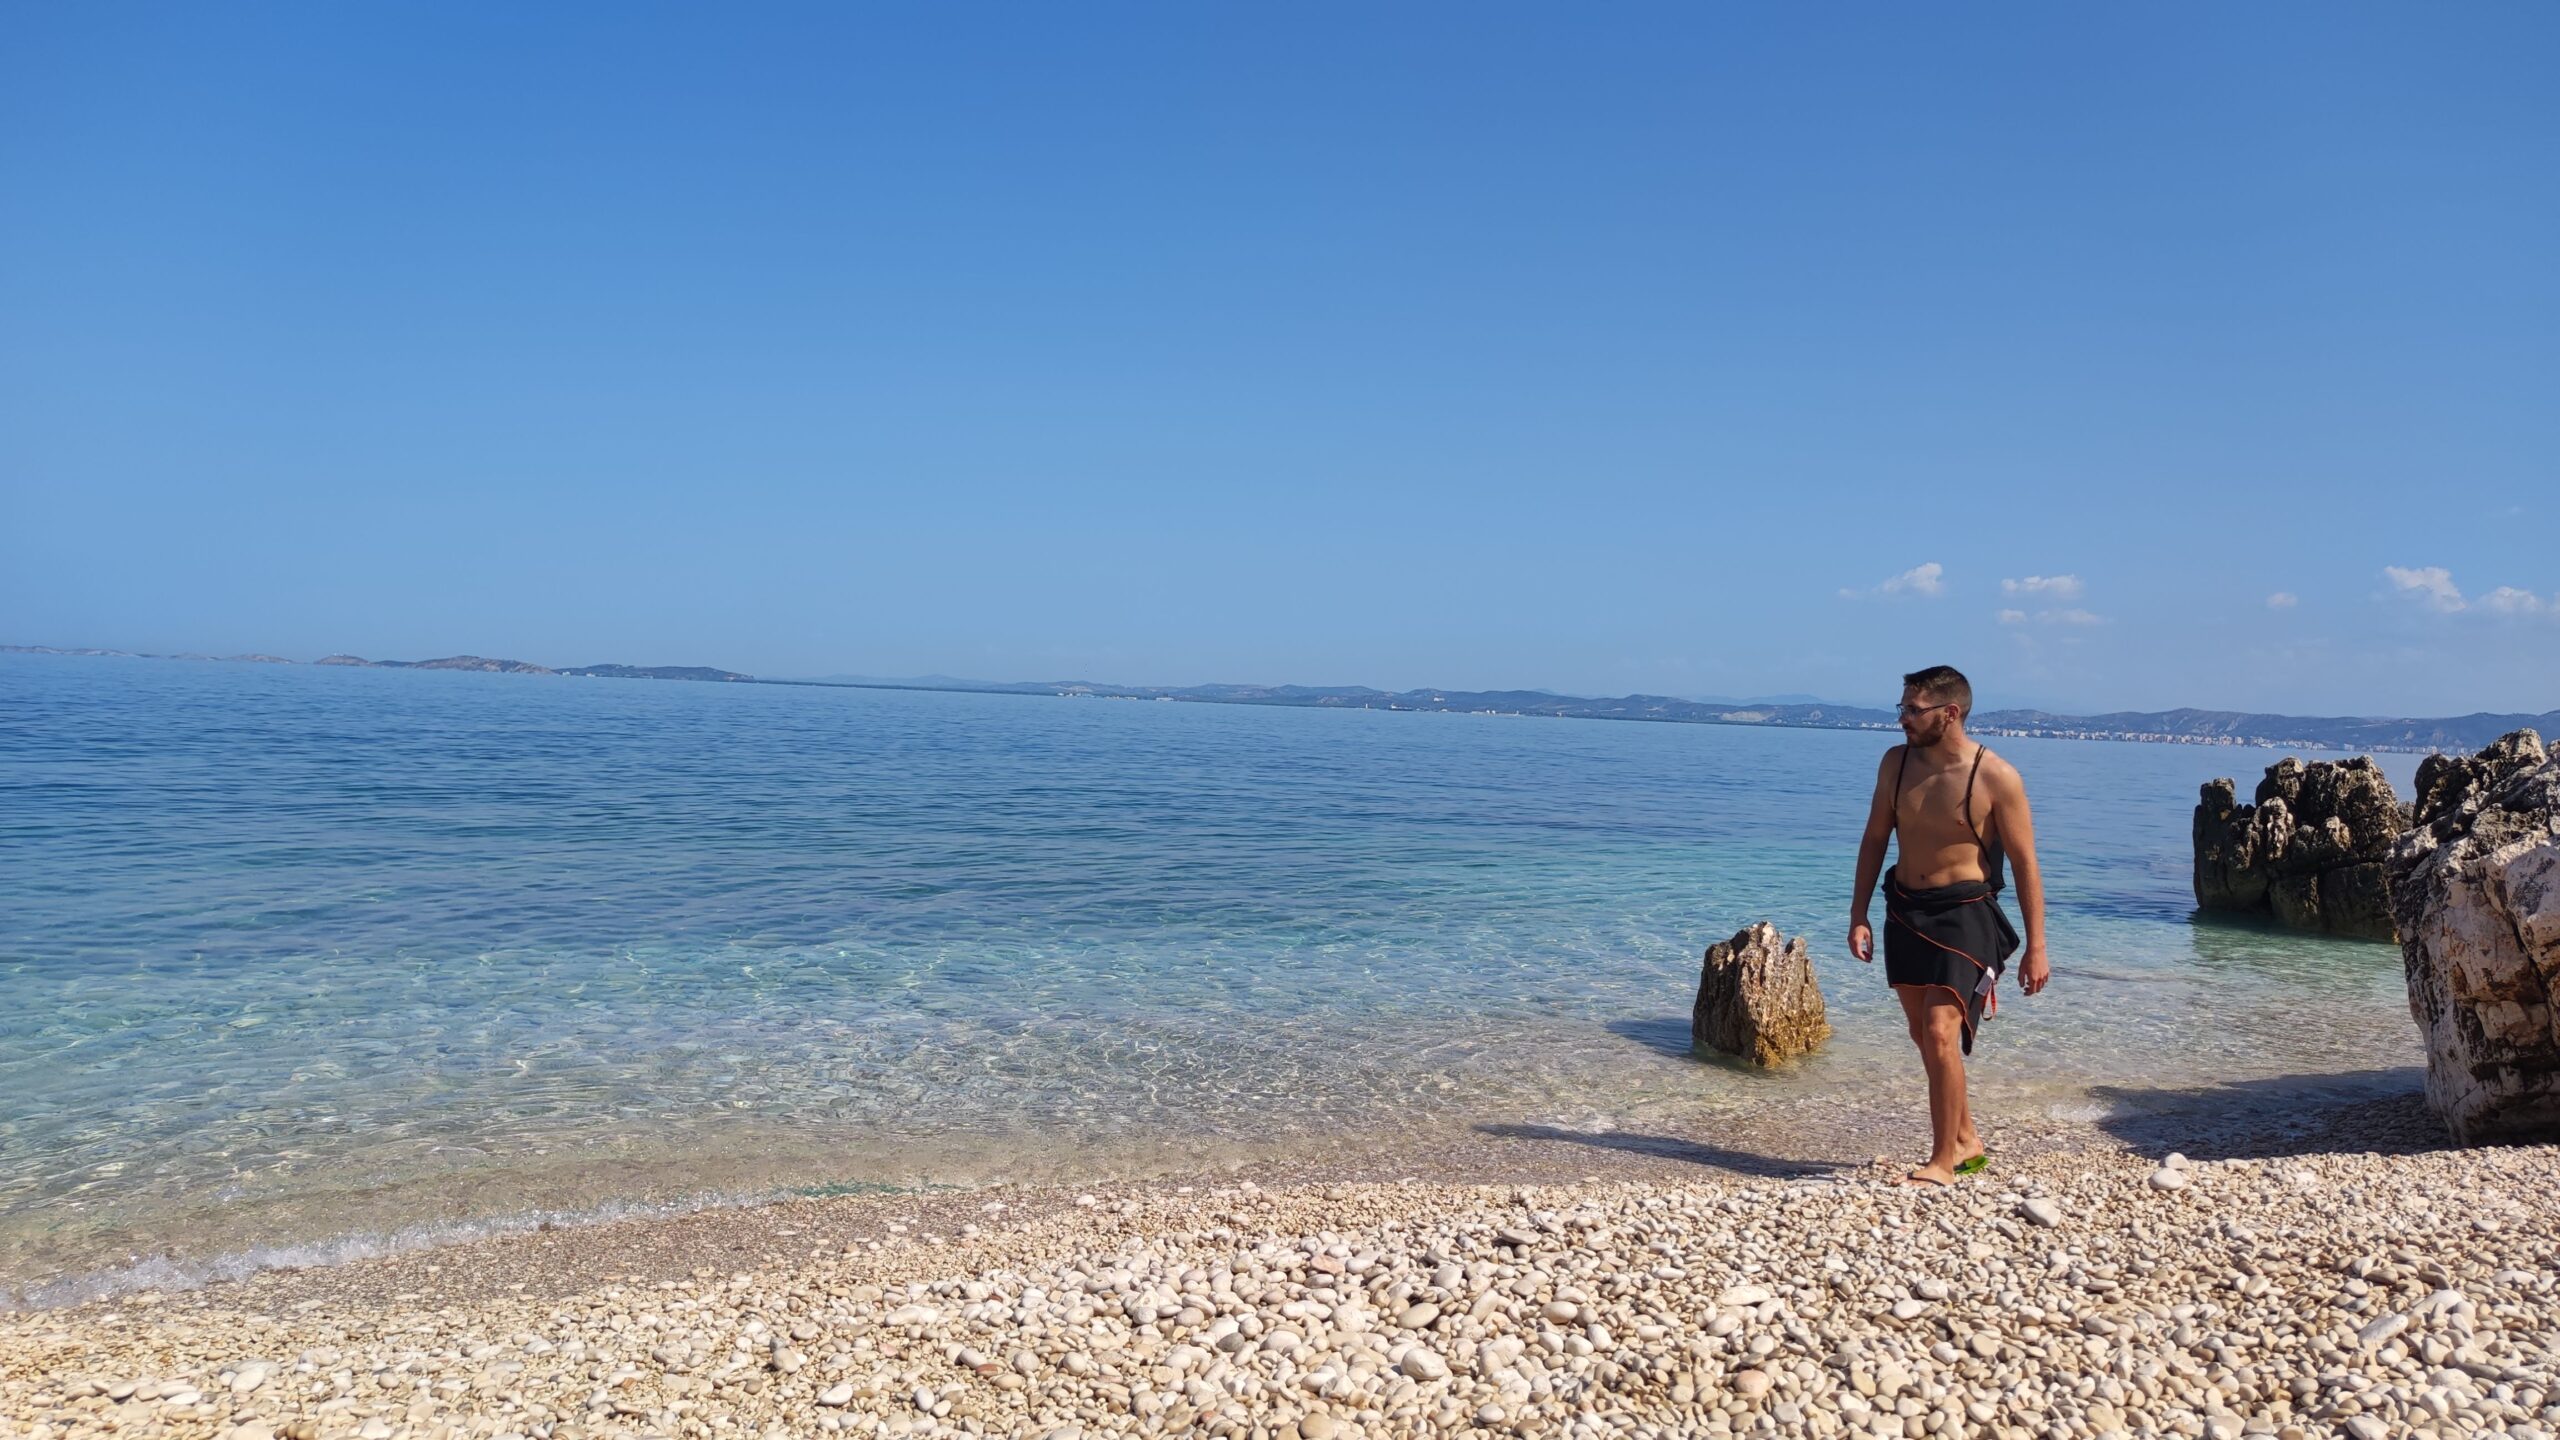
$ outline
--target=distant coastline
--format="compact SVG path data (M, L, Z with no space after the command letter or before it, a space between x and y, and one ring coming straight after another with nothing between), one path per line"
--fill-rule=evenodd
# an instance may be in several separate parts
M1896 729L1896 717L1886 710L1812 702L1715 702L1646 695L1594 699L1523 690L1483 691L1215 684L1185 687L1122 686L1083 681L981 682L938 675L906 680L853 677L802 679L763 678L706 666L637 666L612 663L562 668L466 654L419 661L375 660L338 653L313 661L315 665L563 676L1225 704L1881 731ZM2316 717L2184 708L2077 716L2034 710L1988 710L1973 717L1972 732L1997 736L2402 753L2473 750L2519 727L2560 734L2560 709L2540 714L2482 712L2446 718ZM267 654L153 654L94 648L0 645L0 653L292 664L291 659Z
M612 663L573 667L549 667L517 660L461 655L418 661L376 660L345 654L332 654L311 662L315 666L459 671L596 678L644 679L752 683L756 677L703 666L634 666ZM186 660L236 663L297 664L290 658L261 653L224 655L193 653L159 654L84 647L0 645L0 654L29 654L87 657Z

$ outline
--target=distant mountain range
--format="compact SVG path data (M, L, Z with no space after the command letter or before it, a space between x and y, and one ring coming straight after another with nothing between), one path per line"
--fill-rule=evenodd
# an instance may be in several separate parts
M1273 687L1202 686L1160 692L1142 687L1119 687L1081 682L988 682L937 674L911 677L888 677L852 674L838 674L777 680L771 683L798 683L865 688L913 689L992 693L1056 693L1062 690L1089 691L1121 697L1149 698L1161 692L1181 699L1219 700L1217 692L1235 690L1256 692ZM1781 694L1743 698L1715 695L1681 697L1695 703L1741 707L1791 705L1842 708L1840 703L1807 694ZM1375 695L1388 693L1348 688L1305 691L1312 694ZM1569 700L1550 691L1511 692ZM1285 691L1305 687L1275 687Z
M856 684L869 688L904 688L1122 699L1773 726L1777 727L1883 730L1897 729L1897 716L1888 710L1823 702L1719 702L1644 695L1594 699L1534 691L1471 691L1434 689L1388 692L1370 688L1216 684L1178 688L1117 686L1080 682L977 683L934 677L929 681L764 682ZM2225 745L2263 745L2373 751L2474 750L2519 727L2560 733L2560 710L2537 715L2484 713L2441 719L2294 716L2187 708L2161 712L2117 712L2085 717L2016 709L1977 712L1968 728L1976 734Z
M1389 692L1371 688L1217 684L1183 687L1121 686L1082 681L978 682L940 675L901 680L846 676L801 680L766 680L710 667L599 665L559 669L519 661L464 655L409 663L333 655L316 662L321 665L855 688L900 689L1131 700L1866 730L1894 730L1897 717L1890 711L1787 697L1757 703L1640 695L1590 699L1529 690L1479 691L1428 689ZM2472 751L2517 728L2560 734L2560 710L2538 714L2475 714L2448 718L2308 717L2185 708L2160 712L2113 712L2085 717L2022 709L1979 711L1968 727L1976 734L2219 745L2254 745L2360 751ZM118 656L133 652L0 645L0 653ZM292 663L272 655L208 656L145 657Z
M707 667L693 666L635 666L615 664L552 668L521 661L465 655L419 661L371 660L337 653L312 662L317 665L434 670L455 670L497 673L571 676L576 677L731 682L753 682L754 676Z
M461 655L419 661L373 660L346 654L331 654L311 663L322 666L459 671L600 678L741 682L753 682L753 676L702 666L635 666L611 664L558 668L514 660ZM157 654L90 648L0 645L0 653L293 664L288 658L262 654L215 656L200 654Z

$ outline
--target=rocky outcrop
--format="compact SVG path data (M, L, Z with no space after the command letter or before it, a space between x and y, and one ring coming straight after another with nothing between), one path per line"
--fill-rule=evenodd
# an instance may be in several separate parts
M1804 939L1784 937L1773 925L1763 921L1706 950L1693 1012L1693 1044L1736 1055L1764 1067L1817 1049L1832 1032Z
M2521 729L2503 736L2472 756L2432 754L2421 761L2414 780L2413 826L2426 826L2451 815L2487 791L2495 789L2516 774L2543 763L2547 756L2538 733L2530 729Z
M2431 760L2419 770L2417 820L2388 858L2390 894L2401 941L2410 1007L2426 1046L2429 1101L2459 1142L2560 1140L2560 865L2560 755L2547 755L2534 732L2519 730L2474 756Z
M2209 911L2268 913L2292 928L2387 940L2395 936L2384 863L2408 822L2390 784L2369 757L2309 763L2290 757L2267 769L2251 804L2239 804L2233 779L2206 782L2193 820L2194 888L2199 907Z

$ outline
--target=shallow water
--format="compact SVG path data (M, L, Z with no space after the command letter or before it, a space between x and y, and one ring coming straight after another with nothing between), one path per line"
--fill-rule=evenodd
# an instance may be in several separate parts
M812 1185L957 1183L1119 1170L1483 1123L1713 1126L1794 1099L1907 1090L1911 1065L1889 993L1840 946L1857 831L1882 734L82 658L0 657L0 1293L108 1270L168 1280L218 1254L402 1232L453 1234L497 1218ZM2031 785L2052 895L2053 992L2008 1000L1975 1059L1985 1102L2068 1109L2089 1092L2364 1070L2418 1059L2393 948L2195 922L2188 887L2188 824L2198 782L2221 773L2252 781L2273 751L2003 739ZM1811 935L1839 1037L1819 1058L1773 1077L1689 1059L1685 1017L1702 947L1759 918ZM2404 794L2415 757L2380 757Z

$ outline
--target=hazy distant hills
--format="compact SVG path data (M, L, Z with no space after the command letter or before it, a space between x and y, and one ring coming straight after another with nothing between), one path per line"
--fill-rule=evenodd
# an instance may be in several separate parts
M370 660L346 654L333 654L312 662L321 666L471 671L497 673L542 674L562 673L554 669L519 661L464 655L413 662L386 660Z
M754 676L702 666L636 666L613 664L555 668L514 660L464 655L412 662L368 659L342 654L324 657L312 663L328 666L446 670L604 678L736 682L752 682Z
M746 674L699 666L653 666L639 667L616 664L601 664L564 670L559 673L582 677L751 683L755 678Z
M2182 709L2160 712L2122 712L2076 717L2029 710L1983 712L1970 728L1994 733L2075 737L2176 740L2191 743L2245 743L2312 744L2340 750L2474 750L2516 729L2530 728L2549 736L2560 731L2560 710L2538 714L2476 712L2466 716L2431 719L2355 717L2301 717L2243 712Z
M1187 687L1130 687L1080 681L972 682L940 676L907 680L832 680L807 683L1202 703L1246 704L1817 728L1891 730L1898 724L1893 711L1795 698L1755 702L1701 700L1645 695L1595 699L1540 691L1380 690L1371 688L1217 684ZM1980 711L1970 726L1974 733L2200 744L2248 744L2354 750L2471 750L2519 727L2560 733L2560 710L2541 714L2478 714L2440 719L2296 716L2187 708L2160 712L2118 712L2084 717L2021 709Z
M462 655L418 661L376 660L345 654L332 654L311 663L320 666L460 671L601 678L752 682L753 676L702 666L636 666L613 664L557 668L515 660ZM0 645L0 653L293 664L289 658L263 654L216 656L200 654L156 654L105 649L14 645Z
M330 655L315 665L613 678L901 689L1113 699L1840 729L1893 730L1893 712L1790 695L1762 701L1734 701L1643 695L1591 699L1531 690L1476 691L1425 689L1391 692L1365 687L1217 684L1182 687L1132 687L1083 681L983 682L938 675L897 679L851 676L772 681L710 667L603 664L559 669L513 660L464 655L410 662ZM2309 717L2186 708L2157 712L2119 712L2078 717L2027 708L1978 712L1969 728L1983 734L2201 744L2291 746L2357 751L2474 750L2517 728L2560 734L2560 710L2538 714L2476 714L2447 718ZM0 653L133 657L133 651L0 645ZM196 655L139 657L294 663L263 654L214 657Z

